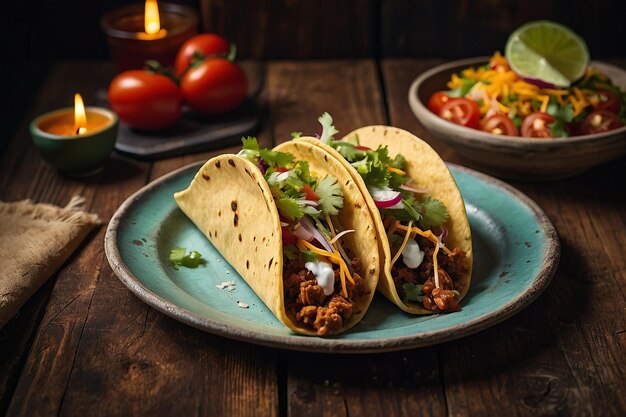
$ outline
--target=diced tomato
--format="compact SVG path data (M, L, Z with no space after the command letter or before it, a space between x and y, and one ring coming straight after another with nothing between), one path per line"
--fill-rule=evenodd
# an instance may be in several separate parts
M282 235L282 239L283 245L296 244L297 244L298 240L298 237L293 234L286 225L285 227L281 227Z
M280 167L278 166L276 166L275 169L276 172L285 172L289 171L289 169Z
M302 187L302 192L304 192L307 200L316 201L318 201L320 199L318 195L314 192L310 186L305 184L303 188Z
M452 98L442 105L439 115L441 117L456 124L472 128L478 127L480 119L480 112L477 102L464 98Z
M355 149L366 151L368 151L372 150L372 149L366 146L358 145L357 146L356 144Z
M428 101L427 106L432 112L438 115L443 105L451 99L446 93L442 91L438 91L433 94Z
M613 93L609 91L603 90L597 91L597 100L592 104L595 109L605 110L617 114L619 114L621 107L621 102L620 98Z
M517 128L513 122L510 118L504 115L500 114L494 114L485 120L482 124L482 130L494 134L498 135L519 136L519 132Z
M583 134L588 134L601 133L616 129L624 125L616 114L607 110L599 109L593 111L586 117L582 123L581 128Z
M541 112L535 112L527 115L522 124L521 131L522 137L545 138L553 138L549 125L548 124L555 122L555 117L547 113Z

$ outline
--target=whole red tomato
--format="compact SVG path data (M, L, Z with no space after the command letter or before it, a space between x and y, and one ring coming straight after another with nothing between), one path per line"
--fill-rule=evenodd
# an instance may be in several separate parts
M220 58L208 58L196 65L190 67L181 80L181 89L185 100L196 111L204 115L215 115L228 112L238 107L247 95L248 81L244 71L236 64L226 59Z
M171 126L180 118L183 99L181 91L173 80L164 75L154 73L141 70L129 70L121 73L114 78L110 84L108 93L110 105L122 121L133 128L145 130L158 130Z
M218 35L209 33L196 35L187 40L180 48L177 54L175 62L175 72L180 77L189 66L197 53L206 56L217 54L228 54L230 50L230 45L226 39Z

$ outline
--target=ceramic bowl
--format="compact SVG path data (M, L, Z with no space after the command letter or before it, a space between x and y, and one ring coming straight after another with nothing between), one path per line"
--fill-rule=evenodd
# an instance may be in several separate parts
M84 177L94 175L101 171L113 150L116 141L119 121L118 116L113 112L107 109L95 107L86 107L88 118L92 114L97 114L108 120L107 124L97 130L80 135L66 136L51 133L46 126L57 123L73 123L73 108L66 108L49 112L42 115L33 120L30 125L30 132L34 143L47 163L57 170L62 175L72 177Z
M479 169L504 178L523 180L548 180L569 177L626 154L626 126L605 133L552 139L538 139L496 135L454 124L437 116L426 107L427 100L434 92L446 89L446 84L452 74L472 66L476 67L487 63L490 57L478 57L453 62L441 65L424 72L414 80L409 91L409 103L413 112L420 122L436 137L450 145L460 157ZM599 69L611 78L622 90L626 90L626 71L606 63L594 61L590 64Z

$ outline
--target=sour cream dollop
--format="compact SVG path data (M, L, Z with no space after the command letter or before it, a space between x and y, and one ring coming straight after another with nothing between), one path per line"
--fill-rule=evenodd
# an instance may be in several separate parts
M316 262L305 262L305 268L315 275L318 284L323 290L325 295L327 296L332 294L334 290L334 272L330 264L323 262L318 261Z
M424 252L420 248L417 242L413 239L409 239L406 245L402 251L403 262L408 268L413 269L417 268L422 262L424 257Z

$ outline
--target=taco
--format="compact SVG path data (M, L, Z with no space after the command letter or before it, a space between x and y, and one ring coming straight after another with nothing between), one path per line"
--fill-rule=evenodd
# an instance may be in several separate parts
M240 154L221 155L211 159L202 166L186 190L176 193L174 197L181 210L187 215L242 277L279 320L296 333L323 336L341 333L359 322L368 309L378 282L380 260L376 245L371 245L377 238L373 217L355 182L340 162L330 157L320 148L305 142L289 142L278 146L275 150L259 149L255 138L247 138Z
M379 238L379 250L381 258L381 276L377 289L404 311L413 314L424 314L459 311L460 301L469 291L473 258L471 233L463 199L454 179L441 158L428 144L405 130L388 126L368 126L353 131L337 142L332 136L338 132L332 124L332 118L326 113L319 119L324 131L319 139L301 138L302 141L316 145L341 162L351 173L373 214Z

